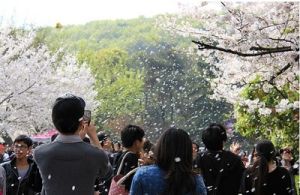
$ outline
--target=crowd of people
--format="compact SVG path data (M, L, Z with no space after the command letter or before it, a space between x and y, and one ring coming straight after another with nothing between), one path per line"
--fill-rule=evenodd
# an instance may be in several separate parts
M11 148L0 145L1 160L0 173L0 195L84 195L94 195L98 194L105 195L184 195L236 195L240 194L247 195L296 195L296 190L294 176L298 174L298 166L293 158L291 148L284 148L277 152L272 142L267 140L257 141L250 155L240 151L242 146L238 143L232 143L229 150L225 150L224 146L227 139L226 129L221 124L213 123L202 131L202 141L205 147L201 149L196 140L192 140L185 130L173 127L163 131L158 140L154 143L146 139L145 131L137 125L128 125L121 130L120 141L113 143L109 135L102 132L98 133L94 124L84 119L85 102L82 98L72 95L67 95L56 99L52 109L52 121L59 133L51 138L51 142L35 147L31 138L25 135L20 135L15 139Z

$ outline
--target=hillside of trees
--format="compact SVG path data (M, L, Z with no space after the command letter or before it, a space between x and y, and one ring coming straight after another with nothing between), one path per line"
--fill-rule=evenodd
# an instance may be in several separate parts
M171 35L157 26L158 17L150 18L141 17L136 19L107 21L95 21L82 25L65 26L59 23L54 27L41 28L38 33L38 40L46 42L49 48L53 51L63 47L65 52L75 54L80 64L86 63L91 69L96 79L94 88L97 92L97 99L99 106L93 116L98 127L113 134L118 132L125 124L134 123L144 127L148 137L155 139L160 133L164 129L174 125L187 130L193 138L199 140L202 129L212 122L223 122L231 112L232 108L228 103L210 99L212 92L209 80L215 77L211 67L195 54L189 54L188 49L191 45L191 40L183 37Z

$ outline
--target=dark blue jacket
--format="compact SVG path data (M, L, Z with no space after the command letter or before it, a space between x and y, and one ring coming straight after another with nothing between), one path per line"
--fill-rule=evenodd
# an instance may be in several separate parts
M5 163L1 164L5 170L6 174L6 187L7 195L35 195L41 191L42 187L42 180L38 170L37 166L33 160L29 158L28 157L29 168L26 175L25 176L20 182L19 178L18 171L16 167L16 158L13 158L12 160Z

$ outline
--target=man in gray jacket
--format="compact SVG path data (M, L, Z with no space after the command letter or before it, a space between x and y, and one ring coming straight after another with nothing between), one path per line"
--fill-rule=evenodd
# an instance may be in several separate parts
M85 121L83 119L85 104L84 100L78 96L68 95L56 99L52 111L52 119L56 128L60 133L54 142L40 146L34 151L34 158L40 171L42 177L43 183L42 195L93 195L96 178L101 177L107 177L112 171L107 155L101 150L95 127L93 124L89 124ZM80 135L83 130L89 135L92 145L90 145L82 141Z

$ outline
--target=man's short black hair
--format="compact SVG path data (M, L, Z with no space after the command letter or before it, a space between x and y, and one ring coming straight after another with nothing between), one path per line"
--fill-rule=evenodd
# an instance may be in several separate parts
M121 132L121 136L122 144L125 148L129 148L129 147L133 146L134 142L137 140L142 141L143 138L145 134L143 129L141 127L134 125L127 125Z
M85 103L83 99L79 97L72 95L65 95L67 96L57 98L54 104L52 111L52 120L56 128L60 133L65 134L74 134L77 130L79 126L80 122L80 119L83 117L84 113Z
M214 123L212 124L202 132L202 140L205 146L208 150L214 150L212 151L222 150L223 148L223 141L224 143L227 139L227 136L225 127L223 125Z
M17 137L16 138L14 141L14 144L18 142L23 142L29 147L31 147L33 144L33 142L31 138L25 135L20 135Z

